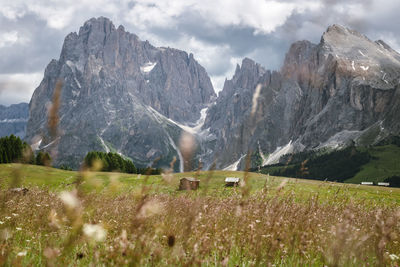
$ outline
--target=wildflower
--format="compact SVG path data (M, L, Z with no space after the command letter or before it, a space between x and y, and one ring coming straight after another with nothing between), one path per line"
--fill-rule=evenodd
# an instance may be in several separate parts
M83 229L83 233L88 237L93 240L97 242L101 242L105 240L106 238L107 233L105 229L102 226L94 224L84 224Z
M18 215L19 214L13 213L12 212L12 216L17 217Z
M37 208L38 207L42 206L40 204L36 204Z
M26 251L22 251L18 253L17 252L17 256L26 256L27 255L27 251L25 250Z
M45 257L49 259L54 258L60 255L60 250L56 248L49 248L49 247L45 249L43 254L44 254Z
M4 218L8 220L12 218L10 216L6 216L6 217Z
M0 225L3 224L5 223L2 221L0 221Z
M160 213L161 213L163 208L162 205L162 204L155 200L149 200L151 201L146 202L142 207L139 214L139 217L144 218L159 214Z
M168 183L171 183L173 177L172 173L162 173L161 175L163 180Z
M59 220L57 216L57 212L53 209L52 209L49 214L48 218L50 222L49 225L57 228L60 228L60 224Z
M18 231L21 231L23 229L19 227L16 227L17 232Z
M70 192L64 191L59 194L59 197L64 204L65 205L69 208L73 209L79 206L79 201L74 192Z
M398 256L394 254L390 254L389 257L392 261L395 261L399 259L399 256Z

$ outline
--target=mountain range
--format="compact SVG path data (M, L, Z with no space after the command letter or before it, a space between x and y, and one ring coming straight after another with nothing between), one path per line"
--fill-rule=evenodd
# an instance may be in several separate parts
M243 168L245 154L249 151L258 151L263 159L263 164L277 163L280 157L285 154L326 147L334 149L342 148L353 142L357 145L373 145L388 136L400 133L400 120L398 116L400 107L400 55L381 40L375 42L360 33L338 25L332 25L324 32L318 45L304 40L292 44L285 58L284 64L280 71L268 71L249 59L244 59L241 67L238 66L232 79L225 82L224 88L217 100L216 105L211 108L206 118L205 127L209 127L218 140L213 152L219 155L217 167L222 168L230 164L234 168L239 165ZM255 94L257 95L257 109L251 117L252 101ZM261 85L260 91L256 92L257 84Z
M26 129L26 125L28 121L29 115L29 105L26 103L22 103L18 104L14 104L7 107L7 106L0 105L0 137L7 136L13 134L21 138L25 138Z
M339 25L330 26L323 34L318 45L304 40L292 44L279 71L267 70L252 60L245 57L231 79L226 80L222 91L216 95L207 72L194 58L193 54L167 47L155 47L119 26L117 29L109 19L101 17L88 20L77 33L71 33L65 39L59 59L51 61L46 68L43 80L35 91L30 102L26 138L36 150L55 151L54 165L66 165L77 168L88 151L96 150L116 152L132 160L139 166L153 165L159 167L169 166L175 156L175 171L184 171L184 159L180 145L182 133L190 133L196 142L193 158L193 168L201 160L205 169L215 164L216 169L244 169L246 155L258 153L264 164L276 163L283 154L326 147L336 149L355 143L359 145L370 145L378 142L388 136L400 134L400 55L381 40L373 42L360 33ZM62 81L60 113L57 136L52 135L48 128L48 116L57 82Z

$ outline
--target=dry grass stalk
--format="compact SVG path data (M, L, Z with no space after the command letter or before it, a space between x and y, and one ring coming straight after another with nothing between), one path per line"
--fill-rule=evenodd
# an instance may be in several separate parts
M93 264L142 265L213 265L217 264L240 265L261 265L266 266L274 264L292 265L317 265L338 266L349 265L396 266L396 261L392 260L400 248L399 239L400 229L399 210L397 206L366 207L362 202L358 203L349 202L344 191L324 201L320 200L318 195L310 195L309 201L297 202L298 195L284 187L277 194L274 188L269 194L261 191L249 195L241 210L240 216L235 216L235 210L243 200L240 193L222 199L205 195L195 195L185 193L175 196L153 193L141 198L134 194L128 193L117 196L94 193L85 194L79 197L73 191L60 198L56 194L38 189L31 189L25 196L7 193L5 208L0 217L5 223L0 229L8 229L12 236L5 240L0 242L6 262L17 260L16 252L27 249L27 256L33 265L39 258L55 265L68 263L79 264L92 262ZM97 225L104 225L108 232L106 241L100 245L93 245L84 237L82 229L84 224ZM39 245L47 249L39 254ZM30 239L32 243L26 243L24 239ZM33 259L28 256L37 254ZM49 222L43 219L49 217Z
M60 108L61 102L61 96L62 88L63 84L61 80L58 80L55 87L53 95L52 104L49 110L48 115L48 129L52 140L54 140L57 138L58 134L59 115L58 114Z

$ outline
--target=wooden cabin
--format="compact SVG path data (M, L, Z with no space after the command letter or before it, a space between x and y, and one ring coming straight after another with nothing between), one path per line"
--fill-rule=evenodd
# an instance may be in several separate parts
M200 180L198 180L192 177L184 177L180 179L179 191L180 190L197 190L199 187Z
M239 186L240 182L240 178L234 177L226 177L225 180L225 186L229 187L238 186Z

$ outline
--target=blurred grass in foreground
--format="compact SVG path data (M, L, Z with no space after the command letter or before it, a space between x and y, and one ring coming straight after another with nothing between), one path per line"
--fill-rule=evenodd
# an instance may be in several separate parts
M0 169L1 198L0 215L0 264L19 266L46 265L52 266L61 265L75 266L98 265L157 265L256 266L296 266L300 265L315 266L398 266L400 253L400 189L340 184L306 180L281 178L252 173L221 171L176 174L170 173L158 176L134 175L83 171L79 173L37 166L12 164L1 164ZM179 178L185 176L191 176L201 179L199 191L177 191ZM229 176L245 177L249 183L244 187L224 188L224 177ZM30 189L26 194L8 191L10 184L15 183L15 176L19 185Z

